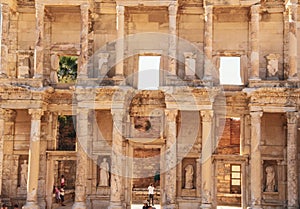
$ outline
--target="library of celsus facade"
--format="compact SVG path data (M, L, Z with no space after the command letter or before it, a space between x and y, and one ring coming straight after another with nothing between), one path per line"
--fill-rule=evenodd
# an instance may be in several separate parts
M19 204L24 209L50 209L58 207L53 190L55 186L61 187L63 175L66 202L72 202L72 209L131 209L131 204L141 204L147 199L148 187L151 183L155 186L154 203L165 209L214 209L220 206L234 206L242 208L261 209L299 208L300 188L300 126L299 122L300 92L300 33L299 29L300 9L296 0L136 0L1 0L0 112L0 201L9 205Z

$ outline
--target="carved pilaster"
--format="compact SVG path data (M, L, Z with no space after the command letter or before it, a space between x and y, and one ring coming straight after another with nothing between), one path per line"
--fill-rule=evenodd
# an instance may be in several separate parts
M39 169L40 155L40 142L41 122L41 118L43 114L43 110L39 109L29 109L29 111L28 111L31 116L31 128L30 141L29 154L28 171L27 192L27 196L26 203L23 207L23 209L39 209L38 201L37 197L38 187Z
M114 123L113 124L113 138L112 142L111 163L111 191L110 204L109 209L121 209L122 207L122 193L123 189L122 187L123 183L122 156L122 150L123 132L124 126L123 128L124 110L122 109L113 109L112 111Z
M251 24L250 22L251 28L251 58L250 60L251 64L251 75L250 79L255 80L260 80L259 75L259 19L260 5L252 5L251 8Z
M87 152L88 140L89 139L88 132L88 127L89 123L88 118L89 110L87 109L77 109L77 128L76 126L78 140L77 147L77 163L76 172L75 193L75 201L72 208L75 209L86 209L86 181L87 171L86 169L88 164L87 155L86 150Z
M166 201L166 207L171 208L175 208L176 204L176 166L177 162L176 135L177 127L176 120L178 112L178 110L174 109L167 109L166 111L165 109L166 129L166 145L165 164L164 166L166 171L165 178L165 185L166 197L165 195Z
M87 78L88 58L88 39L89 19L89 5L88 3L84 3L80 5L81 17L81 28L80 39L81 51L79 59L79 71L80 69L79 77L82 78Z
M2 23L1 26L2 26L1 30L0 51L1 49L0 54L0 77L6 77L8 73L7 71L8 65L8 57L9 41L8 37L9 27L9 11L10 13L9 5L7 4L3 4L2 2L1 7L1 19Z
M201 178L202 182L201 187L201 198L202 196L201 207L204 208L212 208L213 206L213 198L214 196L213 191L214 186L213 185L213 178L212 174L213 174L212 160L211 155L212 157L212 149L213 135L212 133L214 129L213 128L213 124L214 112L211 110L207 110L205 111L201 111L202 123L202 150L201 157L202 169L201 167L202 173Z
M176 2L172 2L169 6L168 8L169 12L169 67L171 75L176 75L176 64L177 60L176 56L177 42L176 30L177 32L176 23L178 6Z
M44 11L45 7L44 4L43 4L36 2L35 6L36 12L36 37L35 46L34 73L34 77L37 78L42 78L43 76L43 72L44 52Z
M124 48L124 16L125 8L123 5L119 5L119 3L116 7L117 15L117 33L116 52L116 71L115 75L118 77L122 77L124 76L123 74Z
M212 62L212 45L213 41L212 37L213 33L213 6L211 5L204 7L205 13L205 23L204 28L205 26L204 37L204 80L212 80L212 71L213 67Z
M261 139L261 118L263 114L262 112L252 112L250 113L251 117L251 162L250 160L251 175L250 180L251 178L251 203L253 208L261 208L262 194L262 164L260 147Z
M298 7L297 3L292 3L288 5L287 4L287 8L289 17L289 23L288 42L289 40L288 47L289 69L288 75L288 79L291 80L299 80L297 74L297 13Z
M288 195L287 193L288 201L288 208L298 208L299 201L298 198L299 189L298 188L298 182L297 155L297 125L299 114L298 112L287 112L287 135L287 171L288 175L287 184L287 188Z

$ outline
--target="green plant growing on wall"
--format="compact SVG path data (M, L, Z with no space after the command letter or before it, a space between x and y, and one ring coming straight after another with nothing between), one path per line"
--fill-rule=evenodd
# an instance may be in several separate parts
M76 81L77 75L77 70L78 66L77 61L77 57L71 56L61 56L60 58L58 74L58 81L61 83L72 83Z

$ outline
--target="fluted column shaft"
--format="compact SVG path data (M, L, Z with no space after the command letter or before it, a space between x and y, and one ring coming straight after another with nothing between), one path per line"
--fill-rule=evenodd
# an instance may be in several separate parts
M115 76L119 77L123 77L124 75L123 69L124 67L124 26L124 19L125 7L122 5L118 5L116 6L117 18L117 33L116 52L116 67Z
M213 134L213 126L214 112L211 110L207 110L205 111L201 111L202 123L202 146L201 161L202 165L201 172L202 170L201 181L201 198L202 196L201 204L201 208L207 208L209 209L213 207L212 202L213 204L213 187L212 162L212 158Z
M287 115L287 168L287 186L288 208L290 209L294 209L299 208L299 204L298 195L299 192L298 187L298 182L297 155L297 128L298 116L298 112L288 112Z
M39 209L37 196L38 192L39 167L40 157L40 142L41 122L41 118L43 114L43 110L39 109L29 109L29 113L31 116L31 127L30 140L29 155L28 170L27 191L27 196L26 203L23 207L23 209Z
M251 190L251 200L252 208L255 209L261 209L262 193L262 164L260 147L261 139L261 118L263 113L261 112L252 112L250 113L251 117L251 159L250 161L251 175L250 179L251 183L250 192Z
M36 35L34 61L34 77L37 78L41 78L43 77L44 55L44 17L45 13L44 11L45 7L44 4L38 3L36 2L35 6L36 12Z
M251 56L250 60L251 64L251 74L250 79L255 80L260 80L259 75L259 17L260 5L255 5L251 6L251 24L250 22L251 28L250 27L251 33L251 42L250 40L251 46Z

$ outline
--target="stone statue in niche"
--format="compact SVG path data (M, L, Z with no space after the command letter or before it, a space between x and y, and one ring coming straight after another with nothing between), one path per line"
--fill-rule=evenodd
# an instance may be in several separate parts
M100 177L99 186L109 186L109 163L108 163L106 158L103 158L103 160L100 165Z
M266 187L265 191L268 192L275 192L275 174L274 167L272 166L267 166L265 172L266 170L266 182L265 189Z
M28 178L28 167L27 160L24 160L22 165L21 163L21 169L20 173L21 171L20 175L21 173L20 178L20 187L26 187Z
M52 84L56 84L58 83L58 79L57 72L59 68L59 56L56 54L52 54L51 57L51 67L50 76L50 80Z
M278 79L278 60L280 56L279 54L268 54L270 55L266 56L267 62L267 79L279 80Z
M193 177L194 171L193 166L189 164L189 166L188 164L185 168L185 189L193 189Z

